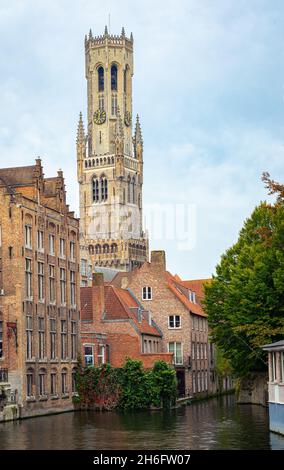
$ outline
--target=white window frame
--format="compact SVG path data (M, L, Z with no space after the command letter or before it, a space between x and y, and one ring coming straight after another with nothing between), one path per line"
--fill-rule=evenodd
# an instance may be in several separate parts
M44 263L42 262L38 262L38 301L40 302L44 302Z
M142 292L141 294L142 300L146 300L148 301L153 299L153 295L152 288L151 286L143 286L142 288Z
M94 366L94 345L92 344L84 344L84 357L85 365L86 367L90 366ZM92 353L90 354L86 354L85 349L87 348L91 348ZM92 358L92 362L90 364L87 360L86 362L86 357L91 358Z
M44 232L42 230L38 230L37 235L37 248L38 252L43 253L44 253Z
M181 329L181 316L179 315L169 315L168 318L168 328L171 329ZM170 318L173 317L174 321L174 326L170 326ZM177 320L176 322L177 318L179 318L179 326L176 326Z
M60 238L59 245L59 256L61 259L65 259L66 257L66 242L64 238Z
M105 364L105 358L106 354L105 353L106 349L104 344L100 344L98 345L100 352L99 354L99 351L97 356L98 360L98 364L99 366Z
M29 224L25 224L25 248L30 249L32 249L32 226Z
M55 235L53 234L49 234L49 253L51 256L55 256Z
M71 261L75 261L76 260L75 253L75 243L74 241L70 241L70 259Z
M168 352L173 352L174 354L174 365L183 365L183 343L179 341L171 341L169 342L168 343ZM177 344L180 344L181 346L181 353L180 351L181 357L180 356L181 362L178 362L177 359L177 354L176 352L177 348ZM173 344L174 346L174 351L170 351L170 344Z
M25 258L25 280L26 298L30 300L34 299L33 298L32 295L32 259L28 258Z

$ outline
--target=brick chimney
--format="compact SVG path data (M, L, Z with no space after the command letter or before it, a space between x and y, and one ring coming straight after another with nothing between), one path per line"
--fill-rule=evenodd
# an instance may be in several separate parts
M92 276L92 284L93 296L92 294L93 303L92 308L93 306L93 316L94 320L97 319L97 321L100 321L104 313L105 309L105 293L104 278L103 273L94 272Z
M166 256L165 251L161 250L162 251L151 251L151 264L155 265L156 266L160 269L165 271L166 269Z

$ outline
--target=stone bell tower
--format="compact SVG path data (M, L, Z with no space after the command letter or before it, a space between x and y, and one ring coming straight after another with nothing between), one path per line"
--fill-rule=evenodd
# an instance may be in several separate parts
M85 39L85 56L87 87L87 133L84 128L82 114L80 113L77 136L77 171L80 194L80 208L82 259L86 258L87 251L93 266L111 267L122 270L130 270L142 264L148 257L148 241L142 229L143 146L143 142L138 115L135 124L134 136L132 136L132 88L133 66L133 35L127 38L123 27L120 36L110 35L106 26L104 35L93 37L92 32Z

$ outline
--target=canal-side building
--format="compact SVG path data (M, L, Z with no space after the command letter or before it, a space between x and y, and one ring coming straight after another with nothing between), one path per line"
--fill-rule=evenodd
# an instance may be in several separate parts
M141 268L136 269L129 273L118 273L111 282L113 285L129 289L142 304L150 311L151 315L163 334L163 352L172 352L178 381L178 391L180 396L214 393L214 384L210 370L210 350L208 336L208 326L207 317L203 310L195 291L185 286L178 276L171 275L166 269L165 251L151 251L151 262L145 262Z
M269 417L270 430L284 435L284 340L283 340L263 346L263 349L268 352L269 375L268 388Z
M123 367L127 358L140 360L145 368L151 368L157 360L163 360L172 365L173 354L163 352L162 339L162 333L149 313L129 290L119 288L104 282L103 273L94 273L92 286L81 287L81 333L83 366L93 365L97 366L108 363L115 367Z
M142 227L143 150L143 142L140 122L137 115L133 134L132 98L133 58L133 36L127 37L123 28L120 35L110 35L106 27L102 36L93 36L91 31L85 39L85 69L87 84L87 104L86 131L84 126L82 114L80 114L77 133L77 171L80 201L80 220L82 272L82 286L91 285L91 280L87 273L90 266L110 267L125 271L141 266L148 256L148 241Z
M80 298L79 273L79 222L66 204L66 194L62 171L58 171L57 176L49 178L44 177L41 160L37 159L35 165L0 169L0 390L2 390L2 418L5 419L4 404L7 412L9 403L13 403L13 414L23 417L72 409L72 395L75 391L75 376L80 328L79 314Z

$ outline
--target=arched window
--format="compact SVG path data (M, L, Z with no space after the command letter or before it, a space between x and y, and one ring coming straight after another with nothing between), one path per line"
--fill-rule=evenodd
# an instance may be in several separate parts
M114 63L111 68L111 90L113 91L117 91L117 67Z
M95 252L96 254L100 254L101 252L101 245L97 244L95 247Z
M90 254L94 254L94 249L93 245L89 245L88 249L89 247L89 252Z
M135 204L135 177L133 177L132 180L132 203Z
M101 65L98 69L98 90L99 92L104 91L104 70L102 66Z
M93 202L99 202L99 181L95 176L93 179Z
M111 246L111 251L112 253L116 253L117 251L117 244L113 243Z
M103 247L103 253L109 253L109 245L108 244L104 244Z
M102 201L106 201L108 197L108 185L107 178L103 177L101 179L101 199Z

